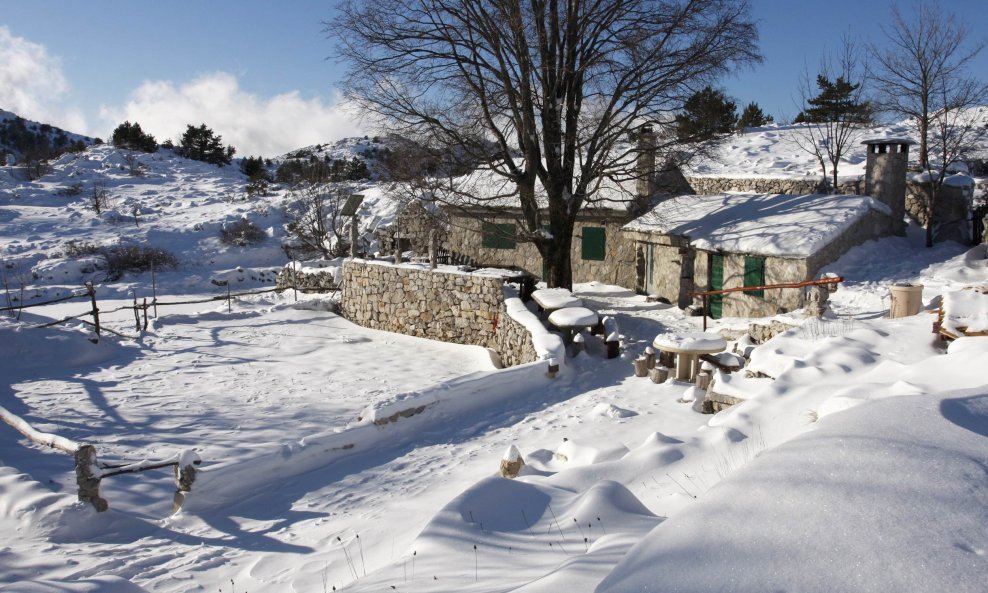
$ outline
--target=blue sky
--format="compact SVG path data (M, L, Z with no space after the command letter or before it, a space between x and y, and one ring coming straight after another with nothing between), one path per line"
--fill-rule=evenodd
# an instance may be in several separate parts
M365 131L338 103L337 81L341 69L328 57L333 50L321 23L333 17L333 2L306 0L283 2L256 0L165 0L145 1L101 0L89 2L42 0L6 0L0 27L0 108L91 135L108 136L113 127L125 119L138 121L160 139L177 138L186 123L206 122L244 154L273 156L294 148ZM793 100L804 68L815 73L826 50L836 50L843 32L863 41L882 41L880 27L889 13L889 3L869 0L753 0L754 17L758 20L765 63L724 80L722 85L742 106L753 100L774 117L791 117L798 111ZM983 0L947 0L941 5L968 22L974 35L988 31L988 11ZM978 60L976 72L988 76L987 51ZM903 14L912 13L912 2L900 3Z

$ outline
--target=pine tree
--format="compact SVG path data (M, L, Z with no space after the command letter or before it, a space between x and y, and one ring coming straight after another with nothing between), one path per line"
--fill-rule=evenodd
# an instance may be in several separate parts
M234 147L228 146L224 148L221 136L217 135L209 128L204 123L198 126L187 125L187 129L181 138L179 150L181 155L191 159L198 160L217 165L229 164L235 151Z
M676 132L679 140L685 142L698 142L708 140L716 136L730 133L735 130L738 120L736 109L736 103L725 95L722 91L707 86L688 98L683 107L683 112L676 116Z
M110 140L115 146L131 150L137 150L150 153L156 151L158 146L156 141L153 135L144 133L139 123L135 122L132 124L128 121L126 121L114 130Z
M866 101L858 100L860 84L853 84L840 75L833 82L821 73L817 78L816 84L820 92L817 96L807 99L808 106L798 114L794 121L796 123L825 123L839 121L847 121L855 123L868 123L871 118L871 105Z
M743 130L747 128L761 127L773 122L773 116L765 114L757 103L751 102L744 109L738 121L737 126L738 130Z

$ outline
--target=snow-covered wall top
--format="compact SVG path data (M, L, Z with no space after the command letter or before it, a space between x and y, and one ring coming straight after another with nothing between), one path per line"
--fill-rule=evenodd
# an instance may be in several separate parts
M624 230L687 236L694 247L710 251L719 250L780 257L806 257L826 246L871 209L887 213L887 207L868 196L815 194L799 196L778 194L726 193L712 196L685 195L666 200L644 215L625 226Z

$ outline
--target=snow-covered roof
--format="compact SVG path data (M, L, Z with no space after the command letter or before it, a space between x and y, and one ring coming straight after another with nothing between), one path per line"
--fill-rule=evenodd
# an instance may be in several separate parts
M453 204L463 207L502 208L520 208L516 183L491 170L477 170L471 173L451 180L450 187L444 190L440 189L436 193L442 203ZM636 195L636 181L632 179L617 181L610 179L601 179L599 186L589 188L586 208L626 211L633 202ZM538 202L543 209L548 206L545 188L537 181L535 190Z
M806 257L825 247L871 209L888 212L885 205L868 196L811 194L801 195L738 193L731 192L717 195L684 195L665 200L646 214L625 225L624 230L686 236L692 246L702 250L735 252L778 257Z

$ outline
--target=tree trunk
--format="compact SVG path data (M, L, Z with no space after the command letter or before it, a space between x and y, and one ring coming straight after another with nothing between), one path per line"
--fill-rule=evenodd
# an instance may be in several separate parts
M927 214L926 227L926 237L925 246L930 249L934 244L934 222L935 207L938 192L936 183L932 181L932 174L931 177L931 184L928 201L926 205Z
M547 251L542 255L547 269L546 280L548 287L572 289L571 251L572 235L572 229L568 234L558 235L547 246Z

